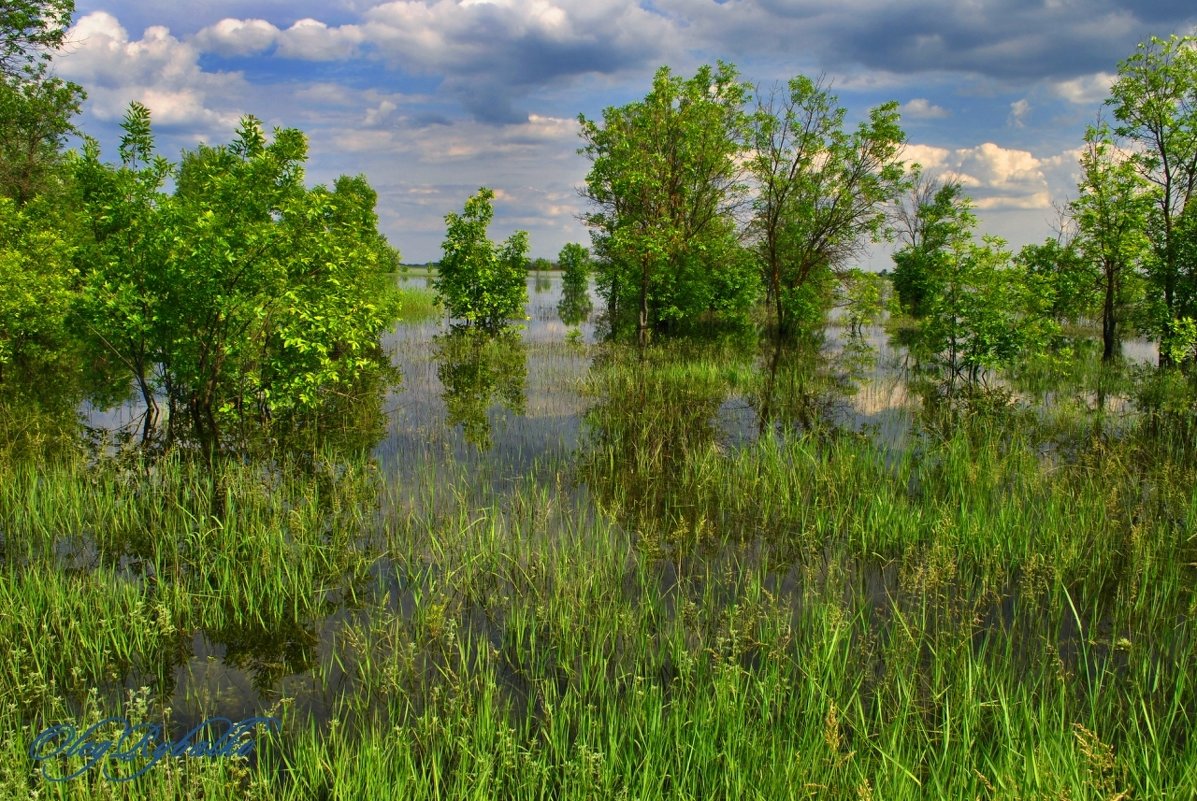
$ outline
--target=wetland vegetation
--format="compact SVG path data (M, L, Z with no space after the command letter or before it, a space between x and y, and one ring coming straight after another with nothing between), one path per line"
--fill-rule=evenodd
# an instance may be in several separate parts
M1155 40L1122 64L1112 97L1120 127L1091 130L1073 238L1014 253L982 236L959 183L928 181L902 159L896 104L880 105L853 131L827 88L802 77L753 102L731 65L703 68L690 80L660 70L646 99L582 122L594 249L567 244L554 272L527 259L527 237L487 240L493 194L484 188L446 218L445 267L402 277L397 253L377 234L373 191L362 177L308 188L303 134L244 120L233 142L167 160L155 154L147 111L130 107L119 164L104 164L94 142L68 154L61 125L30 170L0 172L0 269L14 290L0 304L0 784L0 798L477 799L831 798L1066 799L1188 798L1196 784L1197 653L1197 394L1193 204L1178 200L1178 167L1143 146L1142 114L1197 107L1136 100L1153 75L1191 101L1197 80L1191 40ZM211 718L279 720L238 734L253 749L234 757L166 759L127 784L136 767L92 746L35 762L46 729L63 721L117 743L127 722L176 736ZM33 102L36 87L57 92L59 121L68 121L79 96L6 41L3 103ZM863 244L887 233L902 237L891 276L851 270ZM67 0L19 0L22 10L67 13ZM1178 134L1156 142L1171 154L1197 143ZM1191 114L1155 129L1194 131Z

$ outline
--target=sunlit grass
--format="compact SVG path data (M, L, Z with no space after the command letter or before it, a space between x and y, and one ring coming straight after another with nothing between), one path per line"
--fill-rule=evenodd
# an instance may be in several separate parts
M1197 611L1197 471L1178 414L1132 414L1111 428L1085 403L1030 408L997 391L946 406L910 406L908 432L900 443L884 441L834 403L844 371L794 360L769 377L770 355L723 345L660 347L644 354L543 343L528 346L528 404L540 418L568 417L589 406L585 434L574 453L540 429L503 429L494 453L478 453L438 426L432 402L386 457L395 467L384 474L371 458L325 455L225 464L215 477L182 458L89 460L70 453L46 464L15 457L0 464L0 641L12 644L0 680L0 798L425 798L583 799L596 798L1104 799L1186 797L1197 781L1193 720L1197 648L1189 623ZM260 737L254 760L187 760L156 768L127 788L98 778L51 784L39 778L26 753L32 738L48 724L124 714L139 720L279 714L282 731ZM428 343L399 339L407 392L437 392L436 365L418 366ZM729 403L745 409L753 431L732 438L719 416ZM1181 409L1183 387L1149 387L1130 376L1126 394L1165 393ZM232 693L232 679L253 683L252 692Z

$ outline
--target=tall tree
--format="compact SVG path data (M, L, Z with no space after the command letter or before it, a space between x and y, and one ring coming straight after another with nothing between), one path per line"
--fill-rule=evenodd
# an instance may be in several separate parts
M591 262L589 253L583 245L576 243L567 243L558 254L558 264L563 271L562 280L562 295L558 305L558 313L563 322L569 325L575 325L585 319L592 309L592 303L589 294L588 287Z
M303 177L307 140L297 129L277 129L270 141L255 118L244 118L231 144L187 151L177 167L154 155L148 110L135 104L125 119L119 168L101 164L95 143L89 143L76 167L83 190L85 216L95 233L96 249L84 254L85 290L80 315L99 346L131 369L151 410L161 392L170 404L170 435L189 431L210 454L218 447L228 423L316 409L326 397L368 374L379 352L378 337L392 318L388 295L374 275L393 268L393 253L376 230L375 194L362 178L340 178L333 187L305 188ZM162 191L169 177L174 179L174 193Z
M1078 230L1077 246L1089 264L1096 267L1102 300L1103 361L1111 361L1117 353L1119 324L1124 314L1127 280L1145 260L1149 249L1147 226L1151 210L1151 195L1133 160L1125 157L1115 147L1110 129L1103 123L1087 129L1080 161L1081 172L1078 197L1069 205Z
M53 51L62 45L74 8L72 0L6 0L0 7L0 195L12 198L20 205L27 203L36 195L54 187L56 172L61 163L61 151L67 136L75 130L70 119L78 112L85 94L79 85L53 77L48 70Z
M894 279L906 310L919 320L914 350L945 371L949 391L961 380L971 386L988 370L1007 364L1024 349L1044 344L1054 328L1039 296L1019 263L1013 261L1002 240L985 236L979 244L972 235L976 220L971 211L971 202L956 182L945 183L915 212L919 232L918 245L909 245L894 254Z
M657 71L650 93L641 101L606 109L600 122L580 116L582 152L591 162L584 193L593 206L586 218L595 250L597 283L613 321L634 313L640 342L646 342L651 329L665 329L689 322L711 310L731 315L743 313L755 298L756 282L742 256L733 212L743 200L741 154L747 119L742 109L748 92L733 66L720 62L717 67L703 66L688 80L672 74L666 66Z
M906 244L892 255L895 266L892 278L903 311L917 319L929 313L929 305L939 293L948 271L946 262L952 243L968 240L976 223L976 218L961 185L955 181L943 182L921 176L916 178L899 207L899 236Z
M1175 349L1170 341L1175 333L1192 325L1184 321L1197 317L1197 264L1185 258L1184 242L1189 228L1187 220L1197 213L1193 206L1197 180L1197 37L1173 36L1168 39L1155 38L1140 44L1136 53L1120 63L1108 103L1112 106L1118 123L1114 132L1127 140L1129 157L1143 178L1151 184L1151 206L1147 228L1153 256L1146 270L1160 308L1156 325L1161 344L1160 365L1168 364Z
M38 72L50 58L53 51L61 47L75 9L74 0L6 0L0 7L0 76L9 77L31 72Z
M803 303L801 295L814 274L840 270L868 241L880 238L885 228L887 206L903 191L905 170L900 158L904 139L896 101L873 108L853 132L845 129L846 111L823 83L800 75L790 80L786 91L759 97L752 127L750 164L757 191L751 225L769 301L780 330L789 331Z
M527 302L528 234L519 230L498 246L488 238L488 229L494 214L493 208L494 190L484 187L467 200L462 213L450 212L445 218L447 226L446 236L442 246L443 254L434 284L438 296L449 312L450 316L487 329L496 330L506 326L512 318L523 317L524 307Z

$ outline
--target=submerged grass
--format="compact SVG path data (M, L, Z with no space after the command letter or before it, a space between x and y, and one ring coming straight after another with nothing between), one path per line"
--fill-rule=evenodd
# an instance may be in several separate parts
M1197 473L1183 427L1137 418L1110 429L1086 405L1061 405L1049 414L1008 404L1003 394L946 409L911 410L911 432L898 449L843 421L843 406L827 403L842 375L715 344L598 355L587 385L588 436L575 461L553 452L510 462L531 465L514 477L476 461L446 459L436 442L401 451L403 481L382 477L365 456L225 464L215 477L182 460L94 462L69 454L46 466L15 458L0 464L0 638L12 651L0 673L0 798L628 798L1073 799L1186 798L1197 783L1197 742L1192 738L1197 648L1190 622L1197 611ZM111 715L188 725L210 715L278 714L282 730L257 733L251 759L173 760L125 786L91 774L63 783L46 782L26 753L36 734L55 721L92 721ZM228 676L247 676L255 691L235 697L200 685L212 654ZM749 437L720 423L729 406L749 410Z

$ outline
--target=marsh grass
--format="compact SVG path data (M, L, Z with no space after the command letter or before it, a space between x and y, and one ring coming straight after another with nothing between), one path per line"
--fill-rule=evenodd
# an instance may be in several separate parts
M676 343L642 352L534 342L528 348L528 405L547 418L574 416L586 356L595 361L580 390L589 414L575 454L552 434L500 430L489 456L464 445L453 431L432 435L443 409L416 409L410 436L393 445L386 472L361 447L229 461L214 475L181 457L89 459L70 450L44 465L14 457L0 463L0 641L11 645L0 675L0 798L282 798L569 799L612 798L1091 799L1187 797L1197 780L1194 737L1197 477L1185 415L1193 408L1183 380L1155 390L1131 373L1111 378L1135 404L1114 427L1083 401L1018 400L1049 372L1008 377L1009 387L939 405L911 401L908 432L897 446L849 419L844 395L877 372L787 357L771 372L772 353L729 343ZM46 725L124 713L136 720L191 721L232 711L281 716L281 732L258 738L252 760L175 760L127 786L90 778L52 785L39 778L25 750ZM437 391L436 366L418 341L398 341L406 387ZM751 414L752 436L737 436L721 422L730 404ZM1056 397L1081 397L1098 372L1083 366ZM219 681L244 675L253 692L233 695Z

